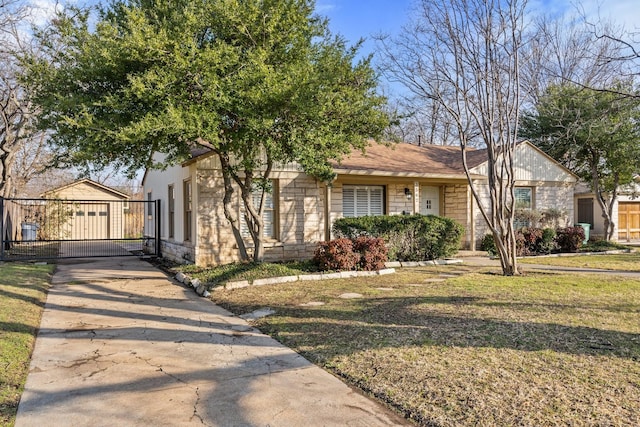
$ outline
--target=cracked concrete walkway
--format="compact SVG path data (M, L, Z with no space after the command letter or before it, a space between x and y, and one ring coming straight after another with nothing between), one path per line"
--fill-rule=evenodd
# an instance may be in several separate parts
M193 291L172 282L162 273L147 263L133 257L65 260L59 263L46 303L25 389L19 406L16 427L45 426L372 426L407 425L406 421L375 402L361 395L328 373L209 301L198 297Z

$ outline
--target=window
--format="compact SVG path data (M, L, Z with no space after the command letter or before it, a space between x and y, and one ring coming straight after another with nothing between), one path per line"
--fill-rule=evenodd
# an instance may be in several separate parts
M169 185L168 188L168 238L174 238L175 228L175 196L174 185Z
M184 205L184 241L191 241L192 231L192 184L190 179L183 182L183 187Z
M343 215L346 217L357 217L371 215L384 215L384 186L362 186L344 185L342 190L343 196Z
M532 188L526 187L518 187L514 189L515 199L515 205L516 209L532 209Z
M148 192L147 195L147 220L150 221L153 219L153 210L154 206L153 201L153 197L152 192Z
M276 239L276 213L277 187L275 180L271 180L271 192L265 192L265 197L263 214L264 228L263 237ZM241 200L241 205L240 214L242 219L241 224L241 232L244 237L250 236L249 230L245 218L245 211ZM259 208L263 190L261 188L257 188L253 191L252 196L253 206L257 209Z
M532 196L533 192L531 187L518 187L514 188L515 204L515 209L516 209L514 221L514 228L518 229L531 226L531 215L526 214L533 208L533 200Z

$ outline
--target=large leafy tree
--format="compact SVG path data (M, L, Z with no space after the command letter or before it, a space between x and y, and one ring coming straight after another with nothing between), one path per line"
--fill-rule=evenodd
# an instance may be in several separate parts
M640 100L637 96L631 97L619 95L633 92L631 85L619 85L603 91L597 91L569 83L549 86L537 103L533 111L523 115L521 133L550 155L573 171L584 181L589 183L601 208L604 221L606 240L612 239L615 228L613 209L620 187L632 183L635 175L640 171Z
M389 124L382 107L386 100L376 94L376 77L367 58L356 62L357 47L346 47L344 40L329 33L326 20L315 15L313 0L134 0L112 2L93 25L87 13L77 12L58 16L52 28L39 36L48 46L49 58L31 61L29 77L43 114L40 126L50 130L62 163L118 166L130 172L142 167L162 167L185 158L196 144L209 148L218 156L223 171L225 213L244 259L249 258L240 233L240 220L233 206L234 188L239 188L248 227L254 244L254 260L263 259L263 209L270 173L276 163L295 161L309 174L325 181L333 177L329 159L337 159L354 149L363 149L367 138L378 138ZM260 204L254 204L252 196L257 187L263 191ZM153 164L152 153L164 153L163 162Z

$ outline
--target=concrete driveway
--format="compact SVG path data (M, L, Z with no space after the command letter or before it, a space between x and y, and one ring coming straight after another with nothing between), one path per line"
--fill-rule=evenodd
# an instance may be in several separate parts
M334 377L206 299L198 298L193 291L171 281L162 273L147 263L134 257L65 260L59 263L46 304L24 393L19 407L16 426L372 426L407 425L405 420L355 391Z

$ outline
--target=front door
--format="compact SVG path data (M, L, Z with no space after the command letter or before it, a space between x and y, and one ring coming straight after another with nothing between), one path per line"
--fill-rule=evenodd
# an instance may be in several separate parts
M440 188L435 186L422 186L420 192L420 213L424 215L440 215L440 201L439 203L440 195Z
M578 223L589 223L593 228L594 224L594 202L593 198L579 198L578 201Z

